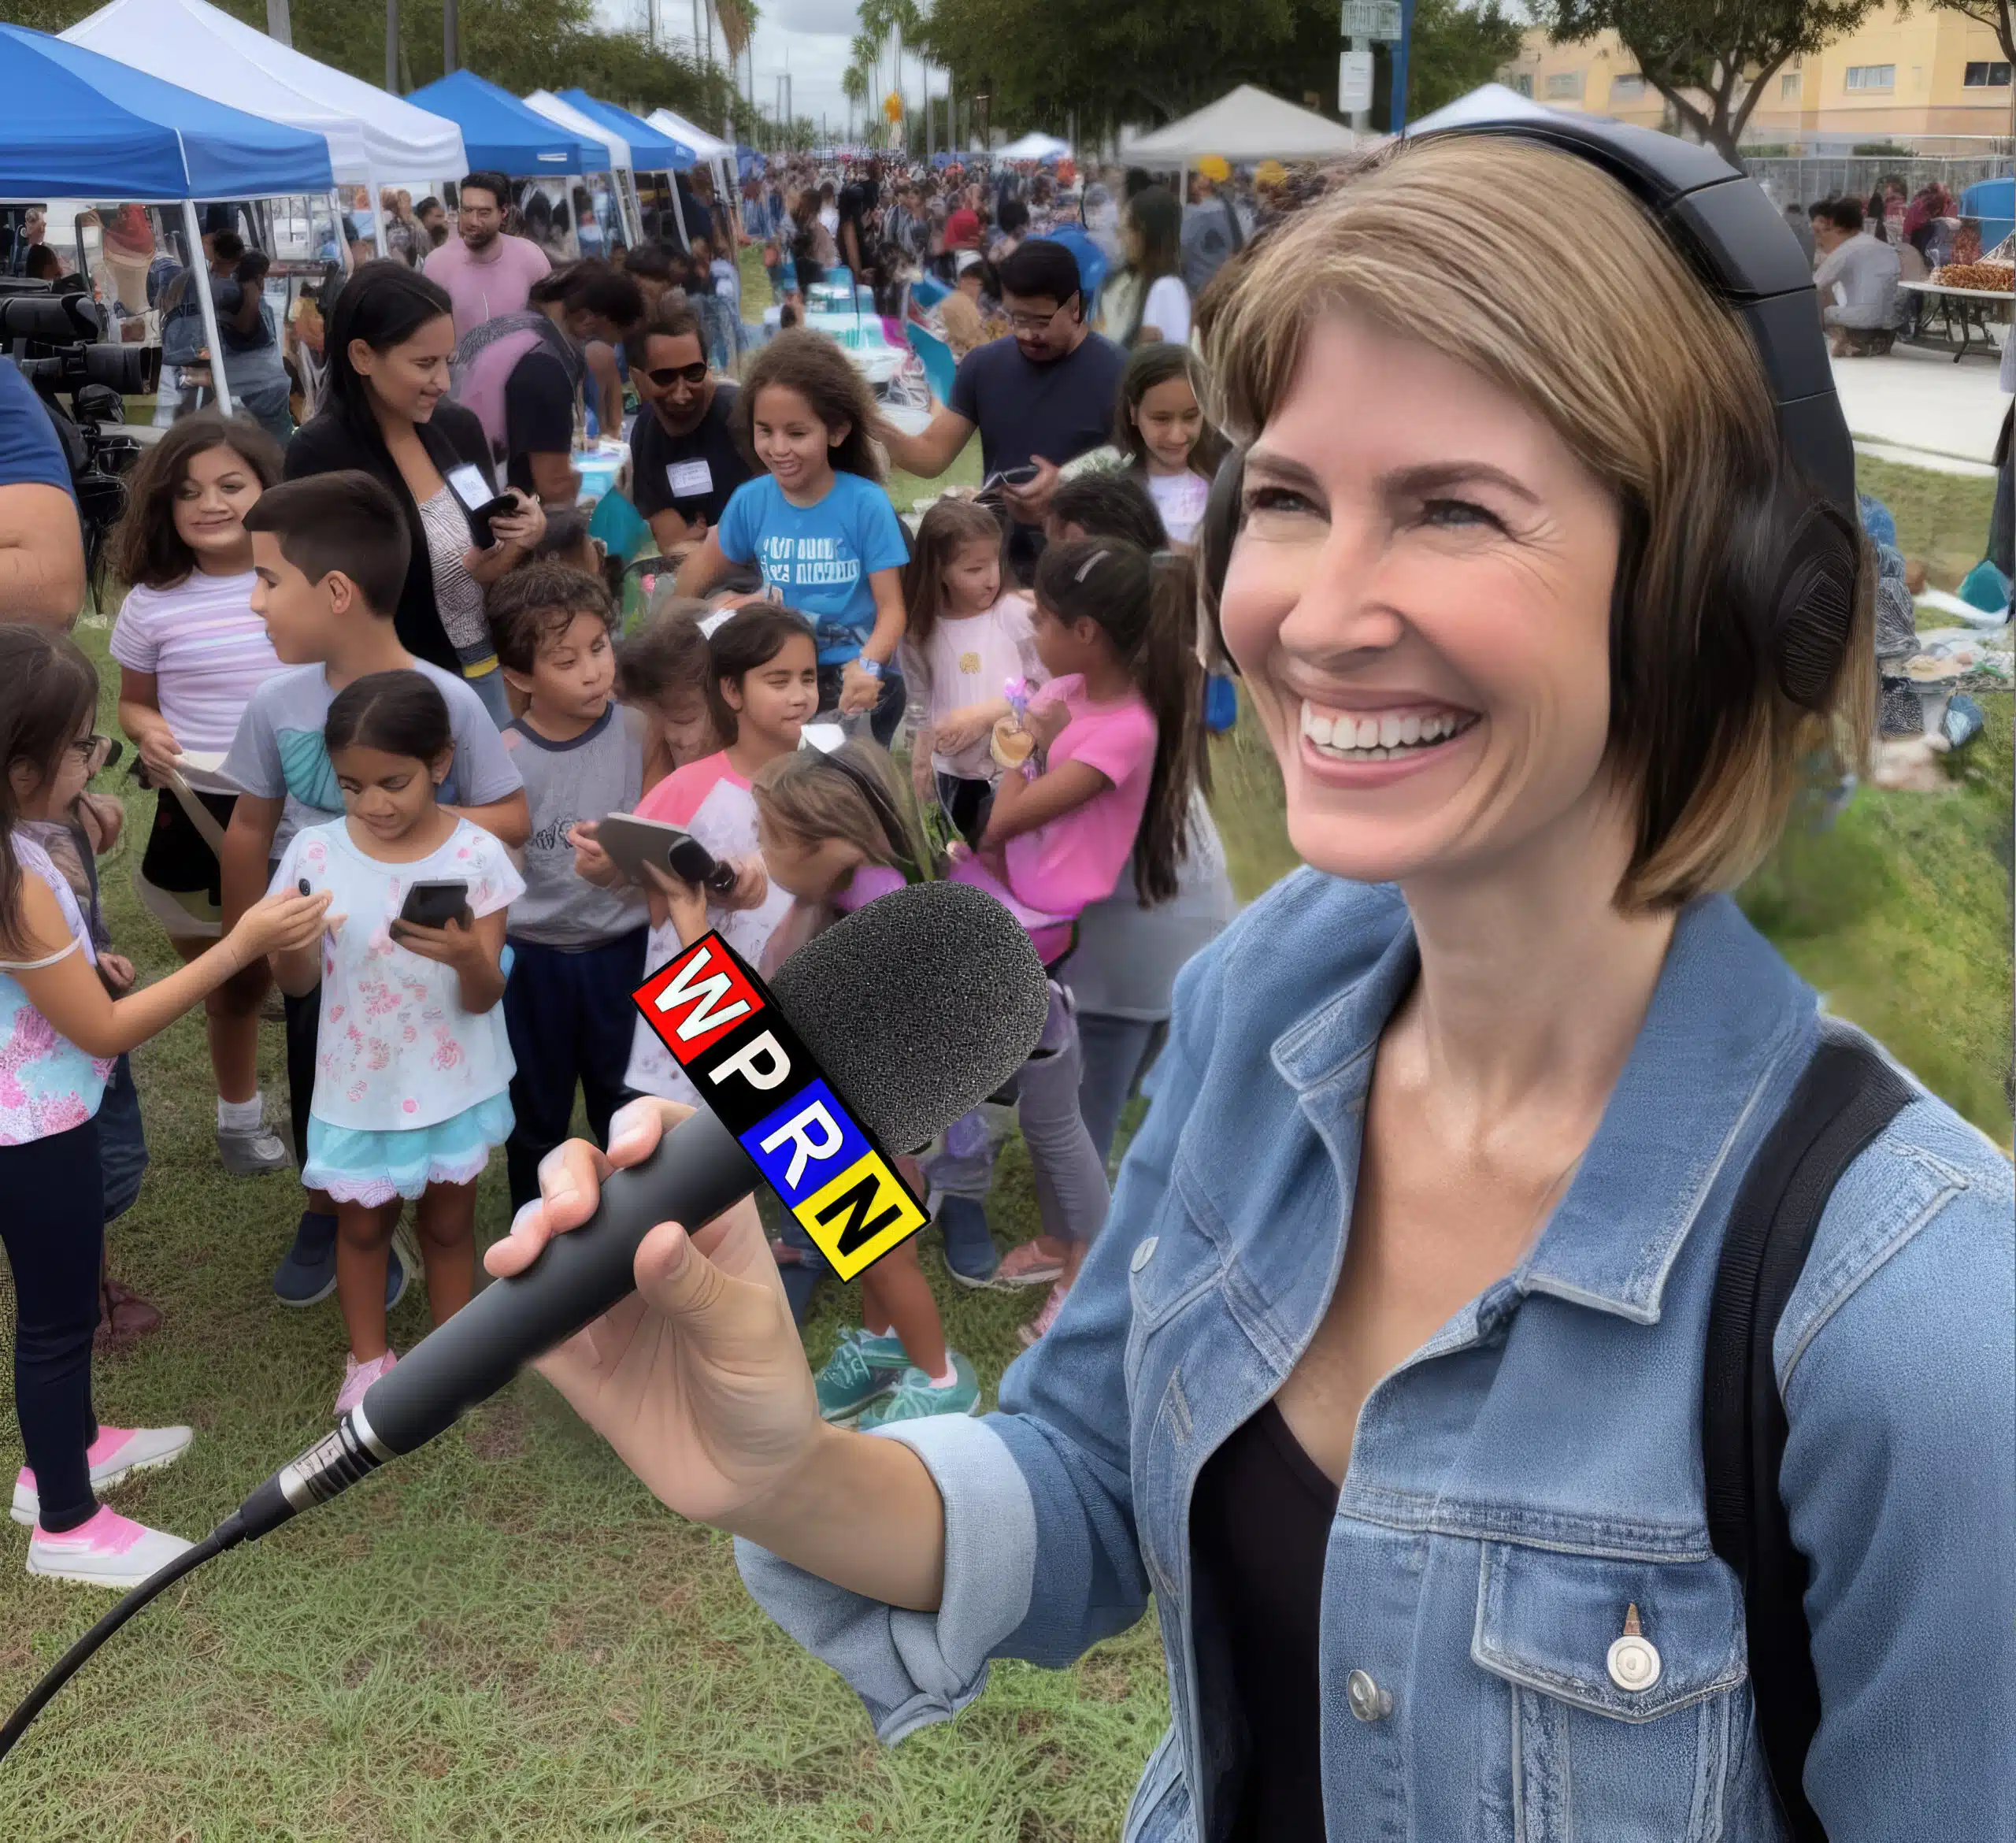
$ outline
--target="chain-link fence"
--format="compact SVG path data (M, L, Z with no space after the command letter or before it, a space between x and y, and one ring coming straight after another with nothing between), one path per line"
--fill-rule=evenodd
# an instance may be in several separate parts
M1851 198L1866 202L1881 181L1892 176L1902 178L1910 197L1934 180L1944 184L1957 201L1966 187L1980 181L2003 176L2009 172L2010 159L1985 154L1966 158L1855 156L1746 157L1745 165L1751 176L1766 186L1779 203L1808 205L1829 198Z

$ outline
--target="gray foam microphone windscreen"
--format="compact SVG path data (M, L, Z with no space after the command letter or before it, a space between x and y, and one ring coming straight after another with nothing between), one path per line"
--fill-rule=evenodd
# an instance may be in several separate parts
M966 884L936 881L893 891L844 917L791 955L769 983L792 1026L845 1100L890 1152L912 1152L995 1092L1022 1066L1041 1036L1049 1007L1049 981L1028 933L1003 906L984 892Z

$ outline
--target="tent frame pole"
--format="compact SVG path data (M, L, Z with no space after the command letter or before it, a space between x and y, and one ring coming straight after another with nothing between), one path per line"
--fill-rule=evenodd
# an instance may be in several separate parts
M233 406L224 372L223 346L209 284L209 263L203 246L201 224L194 200L184 199L180 206L185 235L188 239L192 279L198 287L198 306L211 361L210 368L217 408L227 417L233 413Z
M383 188L373 169L367 168L366 182L375 239L380 258L389 258L389 245L384 225L381 197Z

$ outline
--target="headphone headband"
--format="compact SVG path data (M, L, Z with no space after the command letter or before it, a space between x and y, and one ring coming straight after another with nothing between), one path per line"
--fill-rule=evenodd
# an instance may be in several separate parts
M1790 228L1757 185L1713 150L1652 130L1561 113L1535 106L1528 112L1425 129L1420 139L1458 134L1492 134L1525 139L1590 161L1636 197L1703 281L1744 321L1773 391L1783 439L1797 467L1852 525L1858 518L1852 442L1835 391L1811 270Z

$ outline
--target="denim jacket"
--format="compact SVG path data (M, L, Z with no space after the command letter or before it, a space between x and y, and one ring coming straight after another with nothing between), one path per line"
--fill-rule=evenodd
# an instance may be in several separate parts
M1683 910L1647 1014L1581 1167L1525 1259L1455 1315L1366 1400L1327 1547L1319 1631L1321 1782L1330 1843L1776 1843L1782 1837L1753 1722L1741 1591L1707 1530L1699 1433L1703 1344L1720 1246L1736 1189L1823 1032L1842 1029L1725 896ZM1167 1658L1173 1717L1128 1806L1125 1843L1215 1843L1226 1833L1246 1744L1217 1622L1193 1581L1188 1509L1199 1468L1290 1374L1325 1315L1342 1265L1375 1045L1418 964L1399 893L1301 871L1257 903L1183 972L1148 1117L1125 1162L1110 1215L1051 1332L1003 1375L999 1412L878 1430L920 1453L946 1507L943 1597L935 1615L891 1608L837 1588L739 1540L743 1578L773 1618L854 1686L889 1744L977 1697L995 1656L1061 1667L1139 1619L1153 1589ZM2009 1164L1988 1140L1914 1083L1914 1099L1842 1177L1777 1334L1774 1357L1791 1425L1781 1481L1794 1539L1812 1563L1807 1607L1824 1711L1804 1783L1833 1843L2007 1843L2016 1833L2016 1207ZM1608 1660L1633 1604L1659 1669L1613 1676Z

